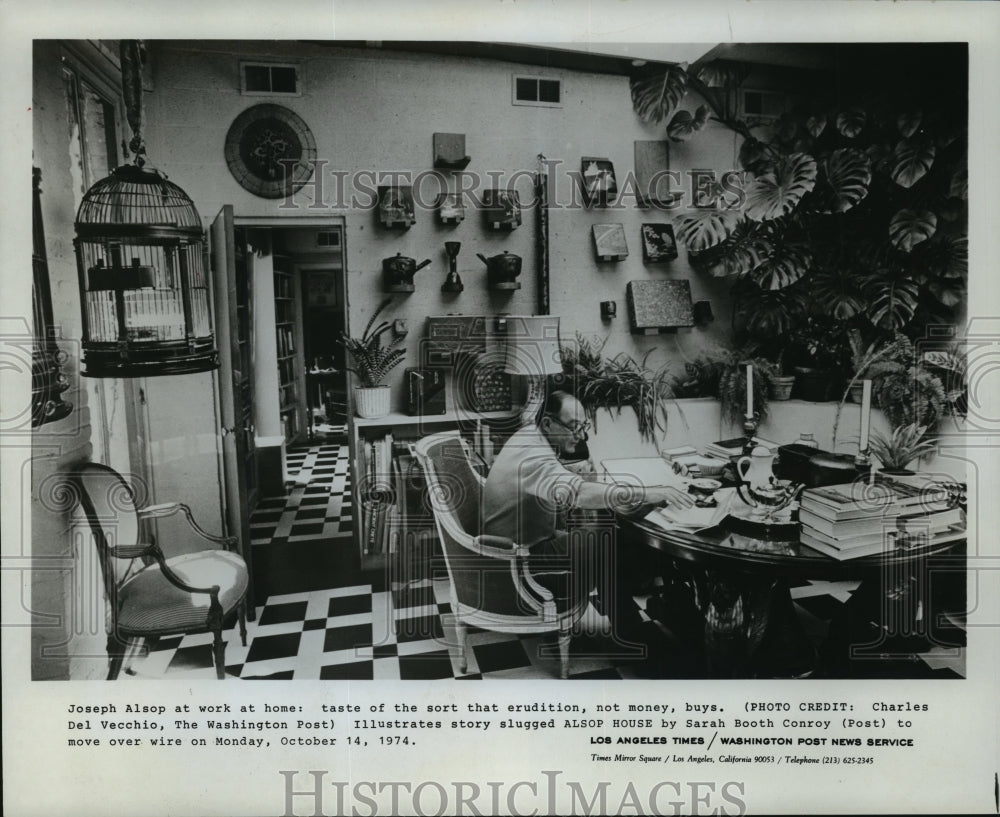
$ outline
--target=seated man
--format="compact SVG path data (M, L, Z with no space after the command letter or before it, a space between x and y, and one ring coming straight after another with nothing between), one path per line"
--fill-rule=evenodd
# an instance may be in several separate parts
M503 536L530 547L529 566L534 574L571 567L579 590L588 591L596 585L605 611L610 619L616 635L625 636L636 624L639 616L627 592L616 587L616 573L621 577L621 560L608 529L588 535L588 530L574 527L571 534L567 529L565 513L573 508L589 510L631 510L641 504L664 501L690 507L692 498L675 488L627 488L588 480L564 467L558 455L573 452L589 427L581 403L567 392L555 391L549 395L540 421L520 428L501 449L487 477L483 497L484 533Z

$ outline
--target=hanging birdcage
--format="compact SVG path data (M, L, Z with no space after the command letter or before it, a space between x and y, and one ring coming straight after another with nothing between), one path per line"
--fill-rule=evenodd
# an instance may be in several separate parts
M205 239L199 214L187 194L158 171L137 166L121 166L86 192L77 214L75 242L83 313L83 361L87 377L142 376L195 373L215 368L218 362L211 325L210 305L204 255Z

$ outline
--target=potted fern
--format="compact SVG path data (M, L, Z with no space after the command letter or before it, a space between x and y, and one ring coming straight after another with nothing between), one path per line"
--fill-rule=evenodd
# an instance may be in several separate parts
M915 473L907 467L913 460L924 457L933 452L936 446L936 439L926 437L927 427L913 423L895 428L889 436L873 433L870 443L871 450L881 463L883 473L903 475Z
M342 344L349 354L354 365L346 368L357 377L360 384L354 389L356 414L363 418L377 418L387 415L390 410L390 388L382 382L389 372L403 361L406 349L396 348L402 340L402 336L395 338L383 345L383 335L391 330L391 324L386 320L376 326L376 319L392 299L386 299L379 306L369 320L361 337L353 338L342 332Z

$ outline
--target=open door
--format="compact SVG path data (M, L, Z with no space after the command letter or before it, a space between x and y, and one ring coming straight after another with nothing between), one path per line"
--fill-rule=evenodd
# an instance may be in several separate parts
M210 230L211 248L211 264L214 284L216 332L220 359L219 382L226 524L229 534L239 538L240 552L250 569L251 579L247 597L247 613L250 620L255 620L255 613L252 553L249 519L255 494L254 437L252 406L252 367L250 286L246 275L237 276L237 254L232 205L225 205L213 222Z

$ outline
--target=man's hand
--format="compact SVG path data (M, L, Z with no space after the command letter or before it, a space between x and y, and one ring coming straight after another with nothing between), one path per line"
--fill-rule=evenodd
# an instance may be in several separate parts
M651 487L645 489L645 498L646 502L653 503L663 502L674 507L683 508L692 507L694 504L694 499L687 493L679 488L671 486L664 487Z

